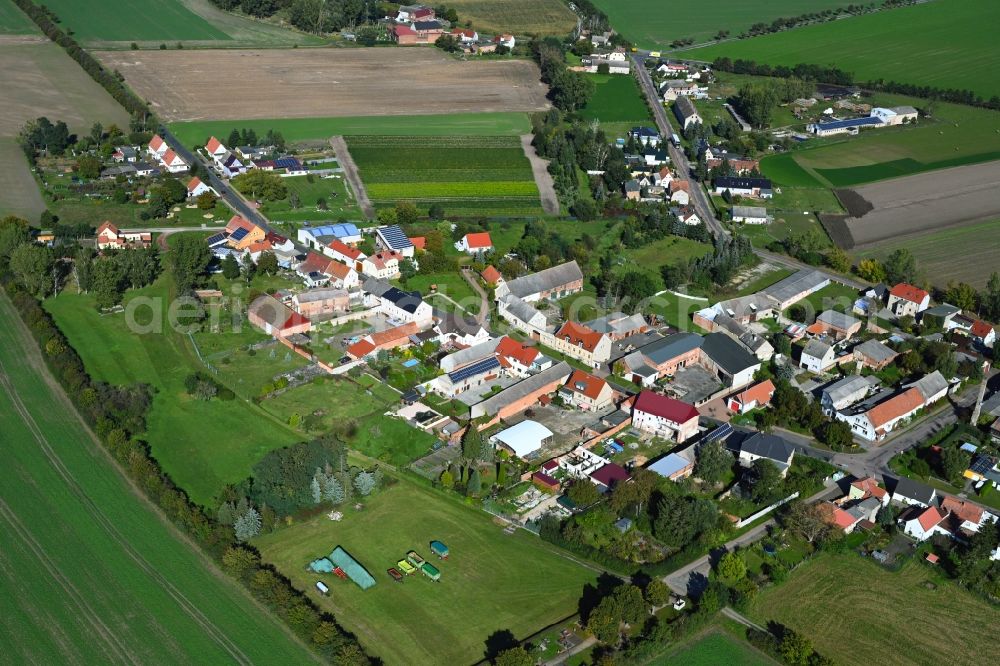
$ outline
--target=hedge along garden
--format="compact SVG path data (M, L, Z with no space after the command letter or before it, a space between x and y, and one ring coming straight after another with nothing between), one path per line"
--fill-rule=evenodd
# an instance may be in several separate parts
M448 216L517 216L542 215L539 194L530 165L524 153L518 136L407 137L398 136L350 136L347 140L351 154L358 167L370 198L376 206L390 206L400 201L411 201L423 210L436 203L441 204Z

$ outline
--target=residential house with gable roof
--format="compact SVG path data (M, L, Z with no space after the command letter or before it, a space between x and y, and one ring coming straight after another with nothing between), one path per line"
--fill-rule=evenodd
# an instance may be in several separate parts
M382 279L374 278L366 278L362 286L365 293L364 301L366 305L377 307L379 312L391 320L399 322L414 322L422 325L429 325L433 319L433 309L428 303L424 302L420 293L416 291L409 292L401 290Z
M104 221L96 231L96 244L99 250L132 248L136 247L147 248L151 246L151 233L125 230L121 230L109 221Z
M539 338L542 343L561 353L576 359L595 368L608 361L610 357L612 346L612 340L609 336L572 321L567 321L554 333L541 333Z
M275 337L287 337L308 332L311 328L311 321L305 316L293 310L270 295L263 295L254 300L248 308L248 320L252 325L261 329L266 333Z
M658 394L645 389L636 398L632 407L632 424L634 428L651 433L656 436L681 443L697 434L699 414L697 408L674 398Z
M467 234L455 244L456 249L462 252L474 255L492 250L493 244L489 232L479 232L477 233L471 233Z
M581 370L575 370L563 388L559 389L558 394L565 402L582 410L599 411L611 405L614 395L614 391L606 381Z
M853 356L860 368L868 368L875 371L883 369L895 360L900 355L896 351L876 339L870 339L856 346L852 350Z
M929 307L930 296L927 291L906 283L900 283L891 288L888 299L887 308L897 317L910 316L915 317Z
M771 379L767 379L731 396L727 400L727 406L729 410L738 414L743 414L756 408L765 407L769 405L776 389L775 385Z
M375 242L376 246L384 251L397 253L403 257L413 258L415 252L415 248L411 240L408 238L399 225L388 225L377 228Z
M549 327L545 315L525 300L508 293L497 300L499 316L510 324L516 329L536 338Z
M188 198L192 198L197 197L205 193L210 192L218 197L218 193L210 186L206 184L199 178L196 176L190 179L186 185L187 195Z
M584 277L576 261L574 260L496 285L495 294L498 299L510 294L530 303L546 299L559 299L582 291Z
M785 439L773 434L757 432L736 432L726 440L726 447L733 451L741 465L748 468L757 460L768 460L778 468L782 477L786 475L794 457L795 447Z
M925 508L930 507L934 502L937 496L936 491L933 487L910 479L906 477L901 477L896 480L891 497L892 501L909 506L917 506Z
M501 363L511 375L524 378L530 374L547 369L553 365L553 360L543 354L537 347L525 345L508 336L503 336L496 347L495 352Z
M400 262L404 257L400 252L383 250L361 260L361 273L370 277L386 280L399 278L400 273L399 266Z
M800 357L799 366L808 370L814 373L822 373L834 365L836 360L834 347L818 339L811 339L803 349Z

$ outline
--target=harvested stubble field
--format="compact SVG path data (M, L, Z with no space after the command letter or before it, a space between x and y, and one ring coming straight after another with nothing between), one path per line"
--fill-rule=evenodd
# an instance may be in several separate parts
M851 215L844 222L851 238L837 238L838 242L846 247L857 247L907 235L921 233L957 225L1000 217L1000 197L996 196L1000 184L1000 160L977 165L959 167L879 182L839 193L839 197Z
M376 205L389 205L401 200L414 201L419 207L440 202L449 214L541 214L539 194L531 167L518 137L401 137L360 136L347 138L351 154L357 164L369 195Z
M564 36L572 31L576 25L576 16L562 0L451 0L446 4L457 11L460 21L468 21L479 30L491 32L506 32L521 35L527 34Z
M536 64L525 60L460 62L433 48L381 49L294 49L213 51L210 58L205 53L181 50L100 52L95 54L107 67L120 71L133 89L150 102L164 120L235 119L274 118L276 111L288 118L510 111L532 112L549 108Z

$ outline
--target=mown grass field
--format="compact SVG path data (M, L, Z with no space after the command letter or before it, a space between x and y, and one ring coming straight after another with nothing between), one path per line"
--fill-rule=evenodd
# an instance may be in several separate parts
M229 36L191 10L180 0L159 0L153 3L146 0L105 0L101 2L80 2L76 0L47 0L45 4L58 16L63 27L72 31L75 38L85 41L100 40L108 41L191 40L230 40Z
M376 206L394 205L400 201L411 201L422 209L437 202L444 206L447 215L531 215L542 214L539 194L529 162L517 137L412 137L358 136L348 138L348 146L371 199Z
M899 572L890 572L871 561L850 553L842 555L821 555L798 568L784 584L762 591L749 616L758 623L776 620L805 635L820 653L840 663L878 662L901 665L970 664L983 663L982 645L992 645L1000 620L1000 611L983 600L945 579L935 570L920 561L907 562Z
M576 26L576 16L562 0L451 0L447 6L457 11L461 26L470 21L477 30L492 33L508 32L517 35L554 35L562 37L571 32Z
M29 35L38 33L38 28L30 18L14 4L12 0L0 0L0 35Z
M674 0L667 9L659 0L594 0L594 4L607 14L614 28L642 48L664 47L677 38L693 38L697 43L710 39L721 29L729 30L733 36L759 22L770 22L776 18L797 16L803 13L845 6L853 3L846 0L813 0L806 6L799 0L757 0L738 2L727 0Z
M984 288L991 273L1000 270L1000 245L993 241L1000 233L1000 220L954 227L897 241L882 241L877 247L856 254L857 259L873 257L883 259L897 249L905 248L915 257L920 275L938 288L946 288L950 282L966 282L978 288Z
M586 106L579 112L583 118L598 120L603 123L633 122L638 123L651 122L651 115L634 77L625 75L606 75L596 74L588 76L596 83L596 91Z
M39 217L46 207L25 155L13 137L0 137L0 218L9 214L17 215L33 223L38 223Z
M777 663L775 661L746 643L718 630L711 630L695 640L683 643L676 648L650 662L650 666L667 666L671 664L682 664L686 666L717 666L721 664L730 664L742 666L766 666Z
M275 202L264 203L263 212L270 220L279 222L288 221L309 221L319 219L361 219L363 216L347 186L342 173L333 178L323 178L317 175L310 175L282 178L290 197L293 191L299 198L299 207L292 208L289 198ZM318 210L317 205L320 198L326 202L326 209Z
M150 384L155 390L146 436L153 454L172 477L195 501L208 505L224 484L236 482L248 476L252 465L268 451L293 443L303 438L249 402L239 399L231 401L199 401L187 395L183 381L192 371L203 370L187 337L170 329L166 313L171 297L168 278L164 277L150 287L127 294L126 303L145 298L150 305L138 308L135 320L149 324L152 311L163 316L163 327L148 333L133 333L127 325L125 313L102 316L95 308L93 298L68 291L48 300L45 305L81 356L89 372L97 379L118 384L137 382Z
M519 639L574 613L584 584L594 579L594 573L552 552L544 542L522 530L508 536L485 514L405 479L369 499L362 510L345 509L343 520L334 524L323 515L254 540L266 560L273 563L300 588L315 592L314 581L324 579L332 590L329 597L314 596L319 605L336 613L338 620L357 635L365 647L389 664L473 664L482 659L487 638L496 631L509 630ZM333 550L337 544L347 549L378 581L368 591L331 576L318 576L305 571L306 563ZM443 575L437 584L417 573L398 585L385 572L412 549L431 559ZM430 540L441 540L451 549L448 561L438 562L427 547Z
M720 55L791 66L800 63L835 66L853 73L856 81L891 80L948 89L969 89L986 98L1000 94L1000 79L994 75L996 46L994 25L1000 24L1000 5L992 0L935 0L931 2L791 30L745 40L732 41L684 52L686 57L711 61ZM758 11L763 3L742 3L748 10ZM768 2L768 11L778 3ZM674 13L663 12L664 19Z
M4 621L0 633L0 653L8 663L279 663L309 663L315 660L306 648L290 637L277 621L191 547L129 484L77 419L72 406L51 383L38 352L6 297L0 297L0 313L8 323L0 330L0 411L3 415L4 472L0 477L0 528L4 536L0 556L0 595Z
M272 119L202 121L170 123L170 130L187 146L203 146L210 136L226 137L233 128L253 129L259 136L271 129L280 132L287 142L326 142L333 135L434 136L519 135L529 133L531 128L527 114L516 112L497 112L493 113L463 113L442 115L378 116Z

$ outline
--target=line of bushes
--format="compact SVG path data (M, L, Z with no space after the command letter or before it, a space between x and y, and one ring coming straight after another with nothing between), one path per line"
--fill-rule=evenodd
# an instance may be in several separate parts
M111 73L56 24L56 16L47 7L35 5L31 0L14 0L15 4L34 22L49 39L61 47L101 86L134 117L141 119L144 125L153 125L153 115L146 102L129 90L116 73Z
M148 445L136 437L145 429L145 413L150 404L148 389L142 386L125 389L91 381L80 357L39 302L16 282L8 270L0 272L0 286L4 289L41 350L45 362L81 415L122 469L160 509L174 525L186 533L224 570L243 584L251 594L277 614L295 634L330 663L357 665L373 663L352 634L344 630L332 615L319 609L285 577L271 566L262 562L259 553L250 546L236 542L232 527L220 523L187 497L184 491L178 488L150 454ZM112 391L118 391L118 400L102 399Z

